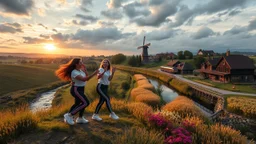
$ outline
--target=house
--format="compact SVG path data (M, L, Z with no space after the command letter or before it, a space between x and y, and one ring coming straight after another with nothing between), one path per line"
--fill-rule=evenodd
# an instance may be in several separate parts
M255 67L252 60L249 57L241 55L230 55L230 51L227 51L226 56L223 56L216 61L218 61L216 65L215 64L216 60L210 61L208 61L202 64L200 71L201 74L205 77L215 81L226 82L254 82L254 75Z
M175 67L182 62L179 62L181 61L176 60L172 60L168 62L167 66L171 67Z
M212 50L205 50L199 49L199 52L198 50L197 55L206 56L211 56L215 55L214 51Z
M178 73L181 74L193 74L193 71L194 69L192 65L188 63L184 62L181 63L177 65Z
M163 66L162 65L161 70L167 72L181 74L193 74L193 70L194 70L193 66L190 64L185 62L181 62L177 60L172 60L166 65L169 67Z

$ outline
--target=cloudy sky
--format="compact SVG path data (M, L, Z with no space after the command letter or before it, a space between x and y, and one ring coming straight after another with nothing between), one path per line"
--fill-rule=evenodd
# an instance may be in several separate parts
M142 44L143 36L146 36L146 43L151 43L149 50L150 55L161 52L177 52L180 50L189 50L195 53L198 49L213 50L216 52L223 52L229 49L232 51L247 51L256 52L256 0L39 0L0 0L0 52L45 53L51 53L73 55L110 55L118 53L123 53L128 55L141 53L136 48Z

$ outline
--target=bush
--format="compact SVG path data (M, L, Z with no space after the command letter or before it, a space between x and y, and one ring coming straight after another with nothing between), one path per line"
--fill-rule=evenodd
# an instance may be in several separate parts
M121 88L124 90L129 90L130 86L131 85L127 82L123 82L121 85Z
M203 115L202 115L200 110L194 105L193 101L183 96L178 96L175 100L165 105L162 109L166 111L175 112L179 114L180 116L184 117L188 116L192 116L199 117L204 119Z

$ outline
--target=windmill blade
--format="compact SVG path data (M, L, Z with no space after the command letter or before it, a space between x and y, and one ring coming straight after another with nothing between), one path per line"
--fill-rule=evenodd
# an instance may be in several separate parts
M146 36L144 36L143 43L144 46L145 42Z
M150 43L149 43L144 46L150 46L152 44Z
M140 46L136 49L140 49L144 47L143 46Z

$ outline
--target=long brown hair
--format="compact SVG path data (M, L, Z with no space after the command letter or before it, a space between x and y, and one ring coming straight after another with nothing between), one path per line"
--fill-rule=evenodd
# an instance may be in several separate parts
M71 72L76 68L76 64L79 64L80 60L79 58L75 58L71 60L66 64L61 65L58 70L55 71L55 75L59 78L64 81L70 81L71 79Z
M103 59L100 65L100 68L103 68L103 62L106 60L107 61L109 65L108 66L108 70L112 70L111 64L109 60L107 59Z

